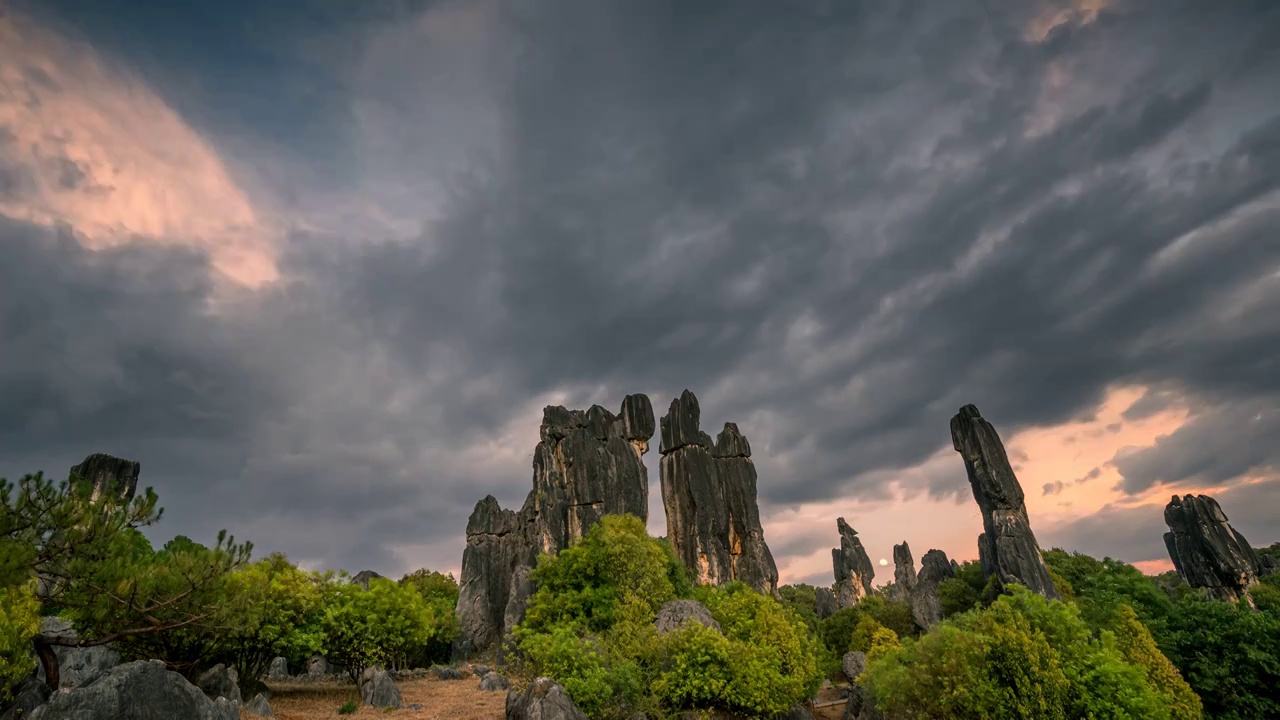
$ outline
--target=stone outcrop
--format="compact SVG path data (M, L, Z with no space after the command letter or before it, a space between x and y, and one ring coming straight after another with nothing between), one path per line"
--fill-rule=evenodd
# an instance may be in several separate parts
M668 601L661 606L656 616L654 624L660 635L679 629L687 622L693 621L720 632L722 628L707 608L696 600L682 599Z
M59 720L65 718L80 720L151 720L157 718L181 718L185 720L238 720L239 714L235 705L224 698L212 700L179 674L166 670L163 661L153 660L132 662L116 666L86 685L75 689L62 689L52 694L48 703L35 709L30 720Z
M208 698L217 700L220 696L233 703L240 703L242 699L240 690L232 672L223 664L217 664L199 676L196 685Z
M93 647L72 647L56 645L51 646L58 661L58 672L59 688L71 688L85 685L121 663L121 656L112 643ZM77 635L69 622L57 616L44 616L41 622L41 635L52 637L75 638ZM40 680L45 681L44 665L37 663L37 676Z
M915 588L910 598L910 603L914 620L922 628L927 629L942 620L942 609L937 592L939 586L942 582L955 576L954 564L950 562L943 551L931 548L923 557Z
M505 709L505 720L587 720L586 716L572 701L561 685L546 677L538 677L521 693L513 689L508 693Z
M505 676L495 671L490 671L481 678L479 688L484 691L496 691L507 690L511 687Z
M820 587L815 589L815 613L819 620L825 619L835 614L838 608L835 594L829 589L824 587Z
M1171 530L1164 535L1165 543L1178 574L1192 587L1205 588L1212 597L1223 600L1244 600L1250 604L1249 587L1256 583L1261 569L1258 555L1242 535L1232 528L1217 501L1208 495L1174 496L1164 510L1165 521Z
M352 583L361 585L365 590L369 590L370 581L374 579L381 579L385 577L374 571L368 570L362 570L351 578Z
M839 608L851 607L869 594L874 576L874 569L871 561L856 532L841 516L837 521L837 527L841 537L840 547L832 550L834 572L836 583L836 599Z
M856 683L859 676L866 670L867 660L865 653L860 651L851 651L844 654L842 658L842 670L847 680Z
M111 495L126 503L132 500L136 492L140 468L140 463L115 457L104 453L96 453L89 456L79 464L71 468L71 473L75 474L92 487L91 500L96 501L105 495Z
M363 704L374 707L382 708L397 709L402 706L402 700L400 692L387 671L379 667L365 669L361 676L360 694Z
M287 659L281 656L277 656L270 663L267 673L267 678L273 680L283 680L288 679L289 675Z
M697 583L718 585L738 580L761 592L777 595L778 574L775 562L763 536L757 501L757 477L748 442L734 423L726 423L715 440L700 429L700 406L694 394L686 389L679 398L673 400L668 413L660 420L660 480L670 542L676 554L690 569Z
M249 713L261 717L273 717L274 714L268 700L263 693L259 693L243 708Z
M1021 486L1008 460L1006 452L994 427L984 419L975 405L965 405L950 421L954 449L961 454L972 490L983 516L984 532L979 538L979 555L984 577L996 576L1001 585L1016 583L1052 599L1061 599L1050 578L1038 544L1030 527Z
M895 566L895 579L890 594L890 600L909 603L916 589L917 579L913 556L910 550L908 543L904 542L893 546L893 555Z
M25 720L31 716L35 709L47 702L52 692L48 685L33 673L22 680L10 689L12 697L8 705L0 705L3 710L0 714L0 720Z
M461 630L453 652L458 659L501 641L521 617L532 589L525 572L517 574L520 567L533 568L540 553L556 553L582 538L605 514L632 514L647 522L648 476L642 460L654 431L654 417L649 398L638 394L625 397L618 416L597 405L585 411L546 406L533 461L533 487L519 512L502 508L491 495L478 502L468 522L457 609Z

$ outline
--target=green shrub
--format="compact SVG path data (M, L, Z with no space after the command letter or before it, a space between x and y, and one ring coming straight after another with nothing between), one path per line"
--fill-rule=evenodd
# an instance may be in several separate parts
M338 708L337 714L344 715L354 714L359 708L359 704L354 700L350 700Z
M1117 609L1110 627L1115 636L1116 646L1126 661L1143 668L1150 686L1164 698L1172 720L1196 720L1202 716L1202 703L1171 661L1161 653L1149 630L1141 623L1133 609L1126 605L1121 605Z
M0 708L8 699L6 695L10 687L31 672L35 668L31 640L40 628L39 604L35 595L33 581L25 584L0 589Z
M368 590L342 576L326 583L322 590L324 608L320 621L325 657L332 662L346 667L352 679L356 680L364 669L375 664L402 669L410 657L437 638L448 635L457 625L451 609L447 616L442 616L438 607L428 604L411 584L402 585L384 578L371 579Z

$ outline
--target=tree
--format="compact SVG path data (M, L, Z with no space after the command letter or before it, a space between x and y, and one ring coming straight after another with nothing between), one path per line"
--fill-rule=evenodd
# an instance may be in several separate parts
M434 640L446 634L453 626L453 609L449 608L447 616L442 616L436 607L429 605L412 585L400 584L384 578L371 579L368 591L341 575L328 582L322 590L324 606L321 623L326 658L347 668L352 681L357 681L365 668L378 664L402 669L411 657Z
M66 482L55 485L38 473L24 477L15 485L0 478L0 542L6 559L0 562L0 590L38 581L42 600L68 614L78 632L75 638L37 634L32 640L50 687L56 688L60 680L54 646L95 646L139 636L167 632L208 621L219 609L220 586L228 572L246 562L252 547L248 544L237 545L223 531L212 549L202 552L179 546L162 556L152 551L137 529L157 522L162 514L152 488L127 503L109 494L92 501L91 487L73 473Z
M1157 692L1165 697L1172 720L1198 720L1202 715L1202 703L1171 661L1161 653L1149 630L1141 623L1133 609L1126 605L1119 605L1109 626L1115 636L1116 646L1126 661L1144 669L1149 683Z
M31 642L40 629L39 604L35 594L35 582L0 588L0 708L8 701L5 695L13 684L30 673L34 666L31 656Z
M424 569L420 569L403 577L399 582L414 589L423 599L441 626L441 631L415 654L410 656L408 663L412 665L426 665L447 660L451 650L451 643L457 636L460 629L455 611L459 594L459 588L452 574L444 574Z

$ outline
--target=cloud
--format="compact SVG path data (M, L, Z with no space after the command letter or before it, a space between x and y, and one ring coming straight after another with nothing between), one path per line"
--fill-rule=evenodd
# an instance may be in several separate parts
M700 395L706 428L733 419L753 443L766 530L786 579L828 574L835 516L845 514L880 550L901 540L971 558L980 524L946 425L961 404L975 402L1007 440L1025 486L1062 490L1027 496L1036 529L1063 526L1129 492L1271 472L1278 456L1251 414L1276 401L1276 244L1280 174L1280 56L1267 49L1271 19L1147 3L1077 13L1030 40L1023 31L1043 6L987 15L978 4L937 3L930 7L845 3L680 6L586 2L549 6L444 4L345 30L334 27L339 116L315 121L347 132L343 143L289 149L334 159L357 147L358 170L323 191L303 182L296 212L306 213L351 185L360 191L334 214L379 214L348 223L321 217L269 245L277 282L211 299L223 225L260 227L263 211L215 170L258 161L269 176L276 155L221 157L170 122L140 149L178 147L180 162L139 172L137 190L200 181L208 202L178 200L149 226L158 242L82 247L107 204L81 198L102 173L70 153L84 179L47 167L0 148L0 193L21 193L25 208L72 195L64 231L23 210L2 226L3 277L23 303L6 306L0 340L23 351L0 366L0 404L30 409L0 427L5 472L64 468L95 449L137 457L167 506L172 529L194 535L224 526L311 563L395 572L410 563L457 567L466 515L485 492L515 506L529 489L531 453L543 403L616 406L626 392L648 392L659 412L687 386ZM46 95L62 105L54 119L118 116L88 88ZM1111 555L1150 542L1128 533ZM388 230L374 238L346 234L355 225ZM297 86L275 94L286 114Z

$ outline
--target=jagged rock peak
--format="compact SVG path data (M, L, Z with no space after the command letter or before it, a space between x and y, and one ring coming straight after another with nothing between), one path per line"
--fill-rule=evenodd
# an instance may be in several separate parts
M102 453L96 453L88 456L79 464L72 467L71 472L93 487L91 499L96 500L106 494L112 494L127 503L135 496L140 470L140 462L128 460Z
M642 441L646 444L655 432L655 421L652 406L648 397L642 393L625 396L618 416L597 404L585 411L567 409L562 406L545 406L539 437L544 441L560 440L569 436L572 431L580 429L586 430L590 436L600 440L606 440L610 437L618 437L630 441Z
M915 588L909 599L915 624L926 629L942 620L942 610L940 600L937 594L938 586L944 581L955 576L954 565L942 550L930 549L922 558L920 571L918 575Z
M840 608L851 607L869 594L874 576L874 567L856 532L842 516L837 521L837 528L841 538L840 547L832 550L833 566L836 583L837 604Z
M984 576L995 575L1001 585L1015 583L1022 585L1051 599L1061 599L1044 564L1040 549L1030 526L1026 510L1023 491L1010 464L1004 447L994 427L982 417L975 405L964 405L951 420L950 427L954 448L962 457L974 497L982 512L985 532L979 537L979 550Z
M503 509L493 495L488 495L477 502L468 520L466 532L468 538L474 535L506 535L516 530L515 513L510 510Z
M1206 588L1213 597L1224 600L1244 600L1252 605L1248 588L1257 582L1262 567L1258 555L1243 536L1233 528L1216 500L1209 496L1188 494L1181 497L1174 495L1164 511L1165 522L1171 529L1163 536L1176 570L1190 586Z
M669 413L661 418L660 477L669 540L676 553L690 569L697 582L709 584L722 584L732 580L739 580L762 592L777 594L777 568L763 536L758 507L756 470L750 456L750 445L734 423L726 423L716 442L700 429L700 407L693 393L687 390L671 402Z
M909 602L917 583L917 579L913 556L907 542L900 543L893 546L893 555L895 567L895 578L891 598L898 601Z

